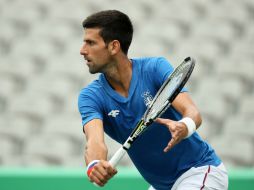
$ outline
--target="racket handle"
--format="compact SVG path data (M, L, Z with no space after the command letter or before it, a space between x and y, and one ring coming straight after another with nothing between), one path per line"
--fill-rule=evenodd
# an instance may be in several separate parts
M126 151L126 150L122 148L124 147L120 147L112 157L109 161L109 162L113 168L115 168L123 157L125 155Z

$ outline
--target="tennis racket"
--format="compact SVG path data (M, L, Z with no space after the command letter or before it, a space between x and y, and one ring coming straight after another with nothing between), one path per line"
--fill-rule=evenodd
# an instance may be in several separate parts
M123 157L128 149L129 149L135 141L147 128L150 125L154 122L154 120L163 114L171 104L175 98L179 93L189 78L194 68L195 64L195 60L191 57L187 57L171 74L163 84L155 96L145 112L142 118L138 123L130 135L125 142L116 152L109 161L113 168L115 168L119 162Z

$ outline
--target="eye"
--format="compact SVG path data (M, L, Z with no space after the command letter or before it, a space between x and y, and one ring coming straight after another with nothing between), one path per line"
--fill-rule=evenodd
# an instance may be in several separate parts
M90 46L95 44L95 42L90 40L86 40L85 43L89 45L90 45Z

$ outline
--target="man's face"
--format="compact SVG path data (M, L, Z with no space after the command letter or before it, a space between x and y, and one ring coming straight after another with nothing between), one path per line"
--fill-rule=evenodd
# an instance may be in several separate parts
M84 43L82 47L81 46L80 54L84 56L86 63L89 68L89 72L93 74L95 73L99 73L99 72L103 73L107 67L107 65L110 61L110 53L108 49L108 47L105 43L103 39L99 34L99 33L101 29L97 28L86 28L84 32Z

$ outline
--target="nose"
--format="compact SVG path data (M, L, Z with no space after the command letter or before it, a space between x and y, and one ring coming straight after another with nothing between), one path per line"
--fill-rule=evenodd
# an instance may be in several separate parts
M86 46L86 44L84 43L81 48L80 50L80 54L83 55L87 55L88 53Z

